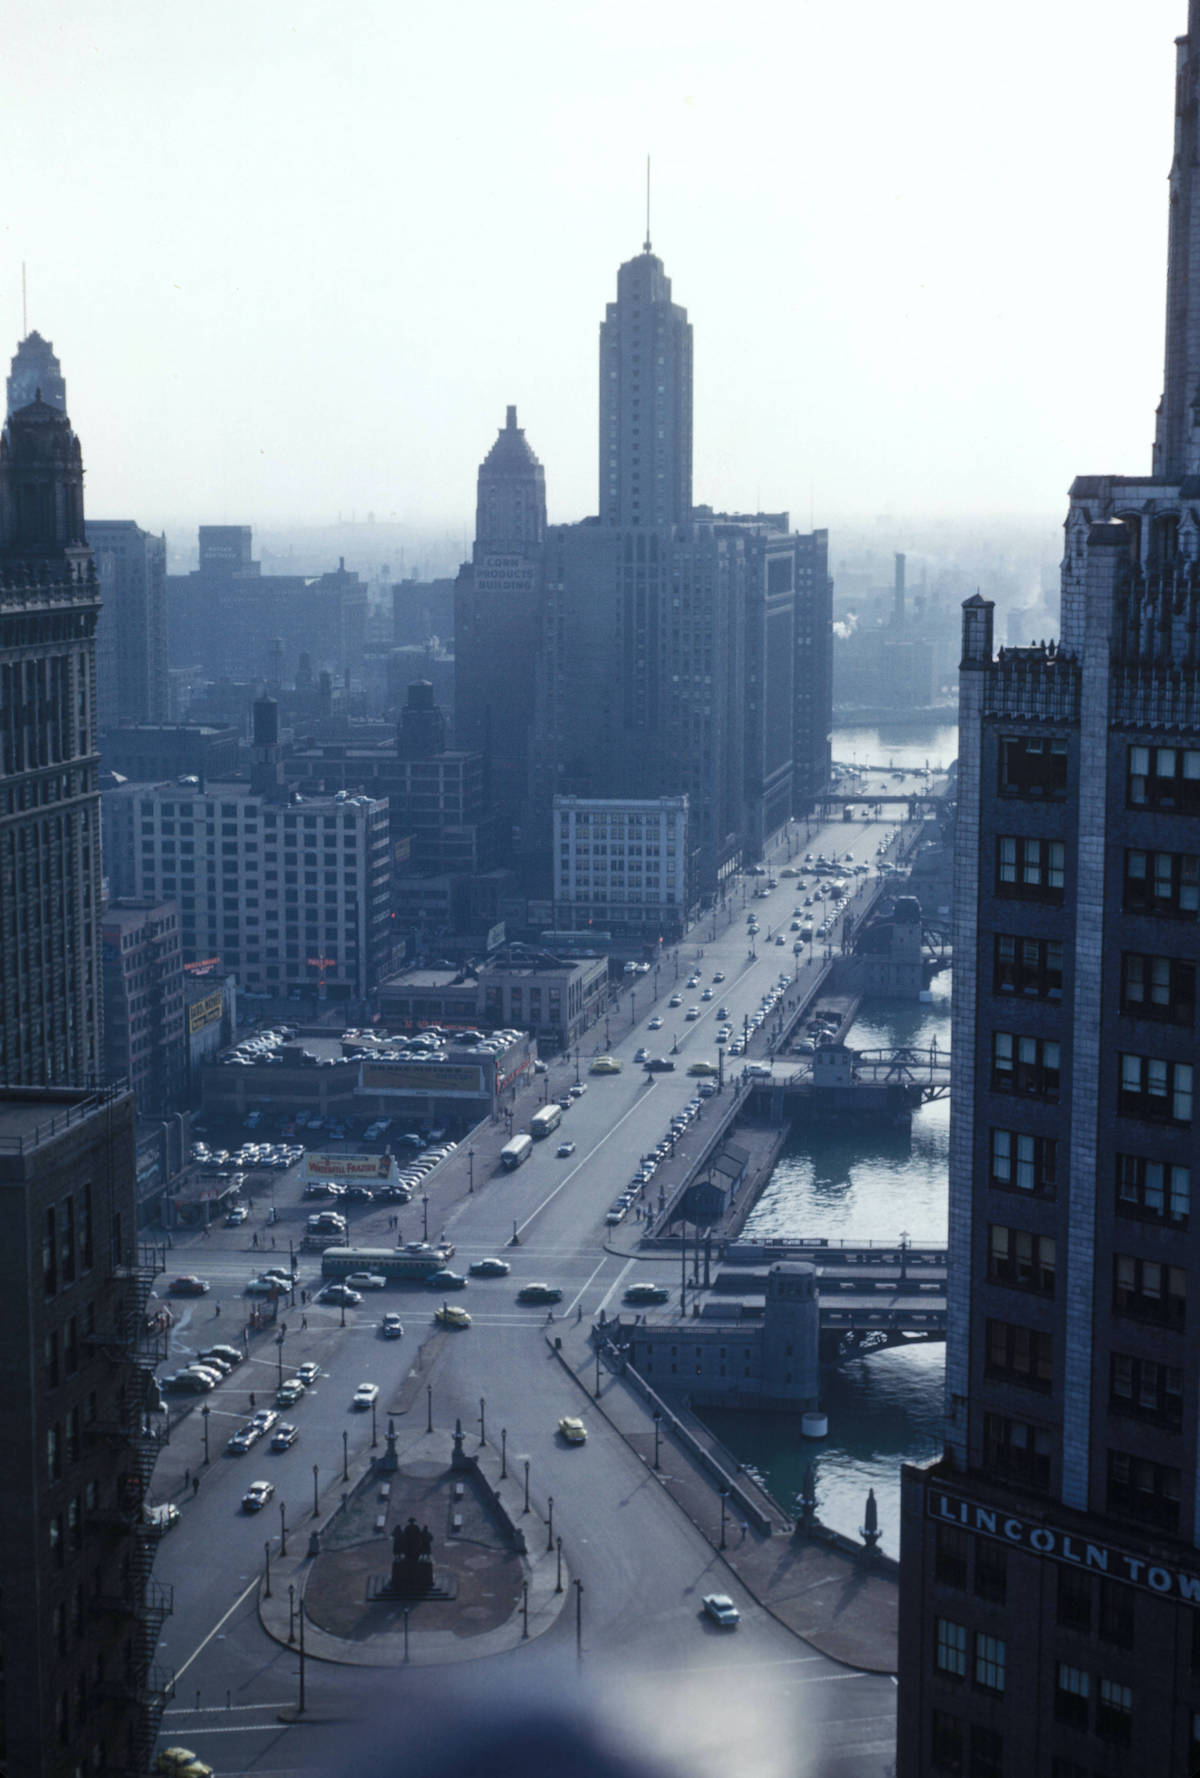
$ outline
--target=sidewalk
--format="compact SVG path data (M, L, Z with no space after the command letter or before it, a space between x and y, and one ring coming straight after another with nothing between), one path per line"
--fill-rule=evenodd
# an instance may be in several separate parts
M791 1631L830 1658L862 1671L893 1674L897 1666L898 1583L893 1568L868 1559L864 1553L827 1540L828 1533L808 1538L792 1536L779 1509L762 1495L766 1514L778 1527L770 1535L745 1527L737 1512L727 1507L723 1559L744 1588ZM560 1362L574 1376L593 1413L603 1414L712 1545L720 1551L722 1512L717 1483L667 1430L660 1431L659 1468L655 1473L655 1427L650 1412L623 1378L609 1374L602 1365L600 1395L595 1398L595 1354L586 1322L557 1324L547 1343L561 1338ZM715 1439L696 1426L711 1454L727 1457ZM730 1484L747 1488L747 1476L730 1466Z

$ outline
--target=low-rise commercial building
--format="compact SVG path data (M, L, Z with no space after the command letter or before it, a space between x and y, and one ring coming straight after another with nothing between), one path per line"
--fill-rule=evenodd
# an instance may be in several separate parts
M451 1029L511 1027L528 1031L547 1054L571 1048L602 1017L607 998L608 958L568 959L546 952L513 945L479 966L460 969L408 969L382 984L379 993L380 1021L393 1030L417 1031L432 1024Z

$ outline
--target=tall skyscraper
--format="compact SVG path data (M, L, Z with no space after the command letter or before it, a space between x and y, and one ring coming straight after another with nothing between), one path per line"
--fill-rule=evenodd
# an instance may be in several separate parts
M601 523L608 526L655 526L684 524L690 520L692 503L692 331L685 309L671 300L671 282L647 240L642 254L619 267L617 302L608 304L600 330L599 509Z
M168 695L165 537L148 533L132 520L87 521L87 534L94 556L101 600L96 642L98 723L102 735L121 724L166 723Z
M10 374L7 379L7 411L10 415L38 399L66 414L66 387L59 360L53 351L52 345L35 330L20 342L11 363Z
M523 831L527 818L535 664L540 644L543 594L542 554L546 533L545 472L517 423L516 406L508 406L505 423L478 472L475 540L472 561L461 568L455 587L455 743L460 749L485 756L488 807L511 827Z
M993 648L993 606L976 596L963 607L950 1170L950 1269L945 1455L902 1477L900 1778L949 1773L1065 1778L1096 1774L1192 1773L1200 1766L1200 1239L1191 1221L1191 1179L1200 1167L1196 1024L1200 905L1200 527L1194 507L1200 461L1200 295L1190 264L1200 231L1197 119L1200 0L1189 0L1189 34L1179 42L1168 284L1166 372L1152 475L1084 475L1071 487L1062 575L1060 641L1030 648Z
M36 400L10 415L0 440L0 1083L11 1086L56 1083L83 1086L99 1082L101 1066L101 1006L98 923L101 867L94 651L99 593L84 528L81 451L64 411Z

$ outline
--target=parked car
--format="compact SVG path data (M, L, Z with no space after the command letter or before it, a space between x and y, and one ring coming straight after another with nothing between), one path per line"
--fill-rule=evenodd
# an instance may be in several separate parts
M239 1226L247 1221L249 1212L245 1206L235 1206L226 1213L225 1222L226 1226Z
M180 1521L180 1509L173 1503L168 1502L155 1505L145 1504L143 1511L144 1521L155 1535L162 1536Z
M169 1289L171 1294L177 1296L200 1296L208 1293L211 1288L210 1282L194 1275L182 1275L172 1280Z

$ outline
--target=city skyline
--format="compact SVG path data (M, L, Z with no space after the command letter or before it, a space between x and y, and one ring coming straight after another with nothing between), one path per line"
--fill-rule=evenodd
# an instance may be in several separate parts
M339 512L467 527L478 455L504 408L515 401L545 464L551 523L583 518L595 508L594 342L617 264L642 241L644 154L654 157L651 239L703 340L696 364L695 498L748 509L790 507L801 525L874 512L1052 511L1080 465L1099 473L1127 461L1161 389L1164 118L1173 81L1171 39L1186 23L1181 0L1160 0L1112 57L1116 6L1017 7L999 38L990 22L932 0L901 16L880 5L751 14L733 39L714 10L617 11L569 26L529 0L513 14L471 16L467 58L432 17L398 22L370 3L346 17L266 6L248 20L219 5L200 31L188 18L67 7L54 34L17 26L24 77L5 114L10 163L20 169L1 287L13 340L22 335L21 264L28 264L28 324L53 341L72 387L72 421L89 440L89 513L172 529L201 522L326 521ZM1090 214L1122 215L1121 263L1105 259L1106 302L1094 301ZM47 90L64 102L59 132L36 130ZM1104 164L1104 192L1080 186L1080 167ZM121 227L98 193L118 193Z

